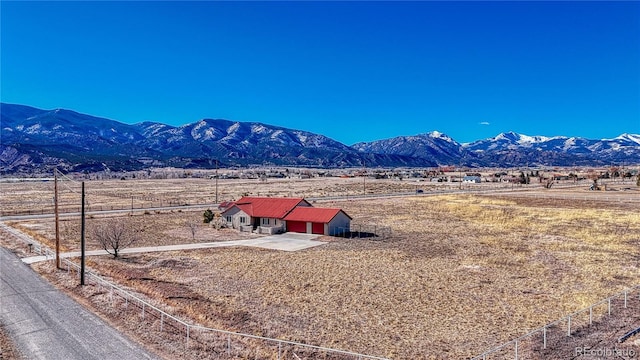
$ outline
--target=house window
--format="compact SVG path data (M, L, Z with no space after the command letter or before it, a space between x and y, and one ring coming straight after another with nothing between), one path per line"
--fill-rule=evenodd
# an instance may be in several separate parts
M229 223L233 222L232 221L232 216L226 216L226 221Z
M247 223L246 222L246 218L244 217L240 217L239 220L241 224Z
M270 223L270 219L268 218L263 218L262 220L262 224L265 225L269 225Z

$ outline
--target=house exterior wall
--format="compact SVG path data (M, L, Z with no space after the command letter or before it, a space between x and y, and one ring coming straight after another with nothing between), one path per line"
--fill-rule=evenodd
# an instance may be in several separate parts
M285 222L282 220L275 218L261 218L260 222L260 226L265 226L277 227L283 225L284 225Z
M332 236L337 235L344 231L348 231L350 228L350 223L351 219L343 212L341 211L327 224L325 224L325 235L329 235Z
M258 229L259 234L267 234L269 235L281 233L285 231L285 225L286 227L285 221L275 218L260 218Z
M235 229L240 229L241 226L247 226L252 224L253 220L250 216L243 211L236 207L234 207L228 211L225 215L225 219L228 225Z

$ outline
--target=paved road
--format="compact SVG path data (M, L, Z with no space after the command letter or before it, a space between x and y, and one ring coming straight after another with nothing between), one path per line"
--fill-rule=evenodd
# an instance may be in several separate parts
M13 254L0 246L0 320L5 326L10 336L15 342L18 349L29 359L102 360L154 359L158 358L147 352L70 298L53 287Z

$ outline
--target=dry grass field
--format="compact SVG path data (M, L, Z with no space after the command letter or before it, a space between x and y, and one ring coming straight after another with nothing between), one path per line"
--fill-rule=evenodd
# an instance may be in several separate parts
M349 178L328 177L328 178L292 179L270 179L262 181L256 179L236 180L222 179L218 181L218 201L235 200L244 195L259 196L317 197L336 196L359 196L363 194L382 194L404 192L412 192L420 189L427 193L455 189L477 190L481 189L528 190L531 195L560 197L570 195L591 198L602 198L603 192L588 192L590 181L578 183L576 187L562 188L575 185L572 181L559 182L558 187L551 190L543 189L539 182L524 186L500 183L465 184L455 183L435 183L413 179L406 180ZM97 211L114 209L145 208L194 204L213 204L216 198L215 181L210 179L196 178L187 179L115 180L98 180L86 181L87 211ZM53 213L54 181L26 181L24 182L1 182L0 212L4 215L35 213ZM59 205L62 212L78 212L80 205L80 181L59 181ZM631 181L608 181L610 191L604 192L611 199L638 196L640 192Z
M117 209L134 207L135 208L214 203L216 198L215 180L192 178L191 179L86 181L87 211ZM347 196L360 195L364 193L373 194L414 191L418 188L427 189L436 187L428 184L409 181L360 179L356 178L313 178L309 179L271 179L264 181L254 179L242 180L218 180L218 201L238 199L244 195L263 196L314 197L323 196ZM3 195L0 199L0 204L3 214L23 213L53 212L54 181L32 181L30 182L9 182L0 184ZM76 181L59 181L60 211L79 211L81 185Z
M640 206L636 204L504 196L447 195L440 196L329 202L321 205L341 207L358 221L392 227L394 236L383 241L347 239L335 239L322 246L293 253L247 248L223 248L182 252L129 255L122 259L92 257L90 265L98 271L162 304L177 314L202 325L400 359L428 358L436 359L469 357L516 337L637 283L640 257ZM192 242L191 234L184 224L193 219L201 220L201 212L164 212L124 217L144 231L138 246ZM48 220L13 224L51 244L53 223ZM238 238L239 234L228 230L220 231L203 226L198 230L196 241L219 241ZM76 249L77 219L63 225L63 243L67 249ZM109 221L108 217L88 219L88 228L94 222Z

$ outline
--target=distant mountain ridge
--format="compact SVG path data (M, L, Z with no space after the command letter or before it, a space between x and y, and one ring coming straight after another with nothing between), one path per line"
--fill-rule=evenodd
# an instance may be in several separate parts
M510 132L500 134L492 138L461 144L445 134L436 131L412 136L403 136L348 146L325 136L309 132L253 122L237 122L220 119L205 119L178 127L152 122L145 122L131 125L63 109L43 110L27 106L1 103L0 108L0 172L6 174L12 173L45 171L55 166L77 171L132 170L156 166L169 166L189 168L211 168L217 166L278 165L322 167L384 166L429 167L441 165L485 166L558 165L605 165L615 163L640 163L640 135L623 134L613 139L592 140L583 138L530 136Z
M577 137L556 136L552 137L536 136L529 136L512 132L499 134L495 137L461 145L465 150L473 152L490 163L496 162L508 165L520 165L524 159L527 163L550 165L589 165L634 164L640 163L640 135L630 134L623 134L613 139L604 139L596 140ZM520 154L520 160L511 163L505 158Z

